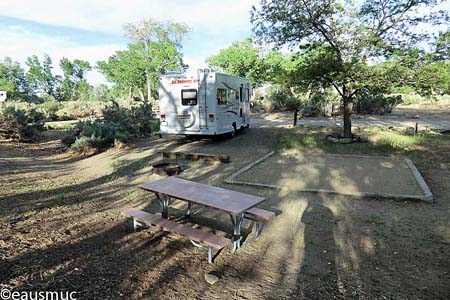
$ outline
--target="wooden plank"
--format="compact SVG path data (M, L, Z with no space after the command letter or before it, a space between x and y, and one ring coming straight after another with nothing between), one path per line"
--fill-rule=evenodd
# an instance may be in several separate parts
M160 217L160 216L151 214L134 208L127 208L122 210L122 213L128 217L133 217L138 221L143 223L149 226L156 226L161 228L166 231L175 233L184 236L191 238L193 240L208 246L219 250L230 244L231 240L224 237L221 237L214 234L180 224L176 222Z
M140 188L149 191L166 195L175 198L224 211L228 213L236 215L242 213L266 200L266 198L247 194L222 188L199 183L178 178L173 176L174 177L168 177L155 181L139 185Z
M217 161L225 163L229 163L230 161L230 157L226 155L204 154L206 153L193 153L173 152L162 152L163 156L163 158L165 158L173 160L179 160L177 159L195 161L201 160L212 161Z
M267 221L271 220L275 215L275 213L273 212L262 209L255 207L252 208L246 211L246 215L247 213L260 219Z

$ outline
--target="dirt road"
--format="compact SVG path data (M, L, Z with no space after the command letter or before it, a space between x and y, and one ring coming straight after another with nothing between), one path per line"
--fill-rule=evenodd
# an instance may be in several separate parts
M449 108L435 109L423 109L423 107L417 108L414 106L401 106L395 109L392 114L381 115L354 115L352 119L352 124L356 127L363 127L376 126L402 128L415 127L417 122L420 130L428 129L441 130L450 130L450 103ZM266 113L262 114L253 114L251 122L251 126L260 127L286 127L293 124L293 113ZM341 127L343 122L341 117L334 118L320 117L305 117L298 119L298 125L312 126L317 127L324 127L337 126Z
M273 139L285 129L251 128L231 139L190 142L182 138L136 140L130 149L111 150L89 157L79 157L60 152L56 133L40 144L0 143L0 287L20 291L76 291L79 299L324 299L450 299L450 188L448 184L450 176L450 157L441 151L450 145L420 145L412 151L414 161L423 174L435 196L436 203L413 202L356 198L334 195L265 190L224 184L223 180L238 169L272 150ZM192 165L181 177L263 196L269 199L262 207L277 212L277 218L267 226L259 240L244 247L235 255L225 250L213 265L207 265L206 253L194 247L185 239L152 228L133 233L129 224L120 214L119 209L128 206L139 207L151 212L159 212L159 207L154 198L136 188L139 183L157 179L150 172L150 166L161 160L160 151L187 151L230 155L232 163ZM232 225L227 217L209 209L197 207L191 222L229 233ZM204 280L205 272L213 272L219 276L219 282L211 287ZM175 201L168 213L182 217L184 205Z

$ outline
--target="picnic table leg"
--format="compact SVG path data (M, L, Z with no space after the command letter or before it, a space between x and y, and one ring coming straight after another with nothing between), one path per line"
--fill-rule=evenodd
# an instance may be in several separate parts
M166 195L161 195L157 193L155 193L155 194L159 201L161 206L162 212L162 218L168 219L168 207L170 199L170 197Z
M241 230L242 224L244 217L244 213L236 215L231 215L230 213L230 217L233 227L233 246L232 253L235 253L237 249L239 249L241 245Z
M188 202L188 207L185 215L188 217L190 217L191 213L191 211L192 203L190 202Z

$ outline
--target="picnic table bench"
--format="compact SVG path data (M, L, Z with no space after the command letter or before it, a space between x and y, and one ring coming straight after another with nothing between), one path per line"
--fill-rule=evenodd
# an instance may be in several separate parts
M208 250L208 262L212 263L214 259L220 252L225 247L232 242L233 246L232 253L241 247L241 232L243 220L248 219L256 222L256 227L254 240L258 238L262 230L264 223L275 216L275 213L254 207L267 199L265 198L186 180L175 177L167 177L160 180L142 184L139 188L154 193L159 201L161 206L161 216L152 214L133 208L127 208L121 211L127 217L133 218L135 227L144 224L150 226L156 226L164 230L188 237L194 245ZM171 198L186 201L188 204L186 215L190 216L192 204L200 205L218 210L229 214L233 227L233 235L232 240L224 237L220 237L212 233L180 224L174 221L168 220L168 209ZM214 257L212 254L212 249L218 250Z

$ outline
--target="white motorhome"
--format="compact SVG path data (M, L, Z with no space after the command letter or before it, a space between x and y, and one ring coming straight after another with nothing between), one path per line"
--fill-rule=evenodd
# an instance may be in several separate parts
M209 69L200 69L195 74L179 73L170 73L159 76L159 99L160 121L160 134L202 135L217 135L227 133L234 135L237 130L250 126L250 99L252 92L250 83L247 79L213 71Z
M0 91L0 102L6 102L7 98L7 92L5 91Z

